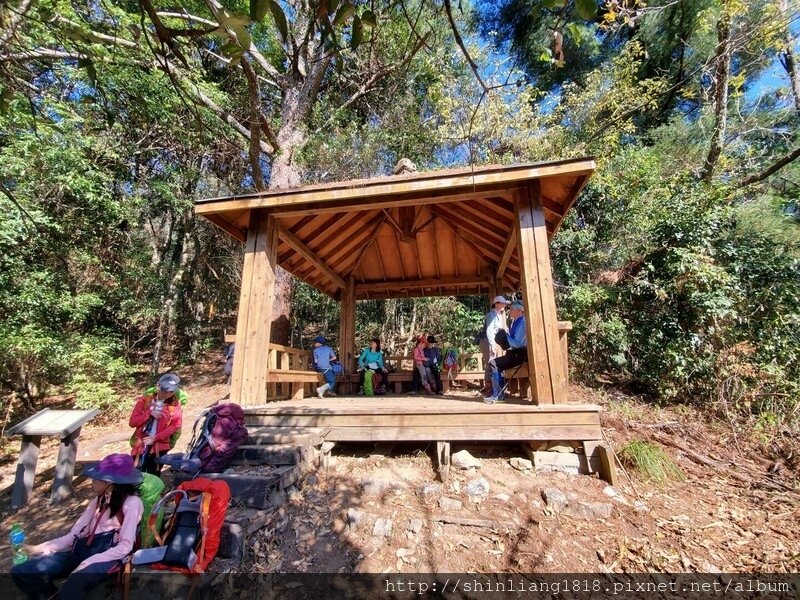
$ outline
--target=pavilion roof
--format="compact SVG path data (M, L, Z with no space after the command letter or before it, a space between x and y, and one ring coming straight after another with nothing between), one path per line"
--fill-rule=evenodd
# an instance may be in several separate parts
M596 166L591 157L541 163L468 167L321 184L197 201L196 212L244 242L252 210L266 209L277 218L280 241L277 250L279 265L321 291L336 297L346 278L354 276L356 299L484 293L489 287L489 276L500 272L505 290L519 288L520 268L516 249L514 195L540 192L548 234L551 239Z

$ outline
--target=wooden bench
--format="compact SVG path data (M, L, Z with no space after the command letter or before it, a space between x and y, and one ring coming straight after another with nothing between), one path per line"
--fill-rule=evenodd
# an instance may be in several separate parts
M82 426L93 418L99 413L99 409L83 410L56 410L45 409L13 426L5 433L6 437L22 435L22 442L12 494L12 508L18 508L27 505L32 492L42 436L57 435L61 438L51 493L51 503L58 503L70 494L77 452L77 443Z

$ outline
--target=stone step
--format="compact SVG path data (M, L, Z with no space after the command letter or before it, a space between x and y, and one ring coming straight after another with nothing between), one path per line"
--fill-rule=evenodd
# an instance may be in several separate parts
M239 447L236 457L231 461L230 465L294 465L301 464L307 461L312 453L309 446L301 446L293 444L275 444L273 445L244 445Z
M320 445L324 441L324 437L330 428L294 427L248 427L248 437L244 444L250 446L257 445L290 444L302 446L315 445Z
M276 492L284 489L297 481L300 474L300 467L295 465L277 467L267 474L261 475L239 474L203 474L202 477L214 480L222 480L228 483L231 493L231 506L263 509L271 506L271 496ZM174 486L193 478L190 474L174 472Z
M243 558L247 537L252 535L258 530L265 526L275 510L275 506L262 509L229 508L225 522L222 527L218 555L223 558L230 558L239 559Z

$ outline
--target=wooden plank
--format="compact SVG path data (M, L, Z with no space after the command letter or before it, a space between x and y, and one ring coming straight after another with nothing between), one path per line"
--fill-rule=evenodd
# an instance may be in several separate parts
M203 477L214 480L226 481L230 489L232 502L235 506L262 509L271 507L271 496L278 491L287 487L299 479L299 468L295 466L281 466L264 476L254 475L234 474L204 473ZM187 473L175 472L174 479L176 485L191 479L192 475Z
M459 210L465 203L460 203L456 204L445 204L436 206L435 210L439 217L448 219L459 227L464 229L468 229L476 235L488 240L489 239L493 240L493 243L499 246L504 240L509 228L491 224L478 217L466 214Z
M435 191L450 191L460 188L488 188L507 189L511 183L546 177L560 177L591 173L595 168L594 159L580 158L544 164L535 164L506 167L469 168L458 174L421 174L414 179L388 178L376 181L366 180L356 187L351 182L329 185L322 189L302 188L269 191L251 195L228 198L215 198L202 201L197 207L198 214L231 210L242 210L250 208L285 207L310 204L316 204L320 207L333 202L344 200L348 201L361 200L360 204L367 202L386 202L385 196L415 195L420 204L424 204L428 195ZM483 189L481 196L487 195Z
M17 435L56 435L63 438L80 428L87 422L94 418L99 413L99 409L79 410L58 410L44 409L9 428L5 433L6 438Z
M497 277L498 281L502 282L511 257L516 246L517 237L516 226L510 232L506 241L504 249L497 268Z
M344 414L351 415L364 414L381 415L389 413L400 414L465 414L482 413L495 414L500 412L515 413L546 414L599 413L602 408L593 404L534 405L523 402L507 402L492 406L485 404L481 400L450 397L411 396L394 398L345 396L332 398L307 398L300 402L283 401L266 404L261 406L244 408L246 416L257 415L290 414L314 414L321 412L328 414Z
M292 382L324 382L324 377L322 373L315 371L285 370L275 370L268 373L267 380L269 382L277 383Z
M493 268L499 261L502 251L497 249L501 245L498 243L496 247L485 240L478 235L474 234L468 229L462 227L458 227L453 223L449 222L446 217L439 214L441 222L452 231L454 235L470 247L479 259L488 260ZM431 209L436 211L435 207Z
M440 278L432 277L413 280L402 279L398 280L391 280L383 282L372 282L364 284L356 284L355 287L356 294L361 293L368 290L374 292L392 291L415 288L461 285L474 286L486 286L487 282L485 277L477 276L463 276L461 277L450 277Z
M30 436L25 434L22 439L20 454L17 466L11 501L12 509L18 508L27 505L34 486L35 474L36 467L38 460L42 436L38 435Z
M209 214L205 216L210 222L241 242L246 242L246 233L234 225L226 219L227 215L219 214Z
M280 427L248 427L248 436L244 443L248 446L283 444L290 444L301 446L318 445L322 443L328 432L328 428L302 428Z
M293 250L299 254L306 260L314 265L318 270L326 275L330 281L342 289L345 287L345 281L337 274L307 246L291 232L283 228L279 228L280 236L291 246Z
M397 427L340 427L331 428L325 440L346 442L371 441L427 441L434 442L445 436L452 442L483 441L527 441L561 439L578 440L597 439L601 432L599 424L595 426L575 426L511 427L427 427L423 428Z
M303 463L301 454L308 449L301 446L290 444L276 444L272 445L258 445L240 446L235 457L231 463L233 465L293 465Z
M77 453L78 441L81 429L80 427L60 440L59 449L51 493L51 503L55 504L59 503L70 495L72 490L72 483L74 472Z
M435 424L443 427L464 425L464 414L385 414L381 415L359 414L329 414L318 412L314 414L288 414L248 416L246 423L252 425L299 428L308 427L373 427L386 426L415 428ZM555 425L591 425L597 422L597 415L592 413L558 414L510 413L470 413L470 427L485 424L493 426L527 426L531 427Z

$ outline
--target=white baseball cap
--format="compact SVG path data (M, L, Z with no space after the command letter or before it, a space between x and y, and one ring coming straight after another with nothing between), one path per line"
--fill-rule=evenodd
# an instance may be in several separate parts
M497 303L502 303L506 305L508 305L512 303L503 296L501 294L500 296L496 296L493 301L492 304L493 305Z

